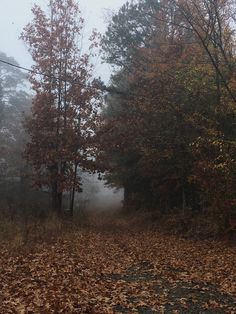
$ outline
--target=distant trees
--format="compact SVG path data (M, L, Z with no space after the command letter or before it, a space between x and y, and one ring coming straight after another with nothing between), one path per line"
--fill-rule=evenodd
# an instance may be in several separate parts
M50 0L49 5L49 14L45 13L40 7L35 5L32 10L34 16L33 21L26 26L21 37L28 46L34 62L33 72L30 79L34 92L32 114L26 121L26 129L30 137L30 141L27 145L25 155L28 162L34 169L34 181L37 186L49 188L52 194L52 206L59 214L62 206L62 198L65 191L70 191L70 209L72 215L75 191L81 191L80 179L77 174L78 167L85 168L93 168L94 152L92 145L98 118L98 109L100 105L100 95L96 81L92 77L93 66L90 59L94 52L93 48L96 48L98 36L95 32L91 35L89 53L83 53L78 45L81 41L83 36L82 32L84 21L80 14L79 8L74 0Z
M1 167L0 173L1 179L5 176L20 176L20 172L22 167L22 157L21 155L23 150L25 135L22 124L23 116L23 112L29 111L31 103L31 99L25 88L26 76L18 69L3 63L0 63L0 169ZM4 52L0 52L0 59L17 65L17 62L12 57L8 57Z
M164 211L174 208L198 210L210 207L227 215L232 214L236 197L235 188L235 152L235 90L234 86L235 76L235 39L231 22L233 9L229 1L158 1L143 0L138 2L130 2L123 6L118 13L113 16L103 41L106 60L117 68L110 87L103 116L103 124L100 131L102 139L101 144L101 158L105 160L110 173L109 181L125 186L126 203L129 207L158 208Z

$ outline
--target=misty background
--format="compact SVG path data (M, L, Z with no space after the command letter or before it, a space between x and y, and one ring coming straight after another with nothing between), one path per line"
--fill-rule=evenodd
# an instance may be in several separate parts
M23 29L32 19L31 7L35 4L40 5L43 9L47 9L47 0L37 0L33 1L27 0L23 0L19 1L15 0L1 0L0 23L0 36L1 44L0 51L7 55L1 54L2 59L9 62L5 57L11 57L15 59L21 67L30 68L33 63L31 58L23 41L19 39L21 33ZM82 173L83 192L76 195L76 201L77 207L81 207L103 209L108 209L112 207L120 206L123 199L123 189L114 189L105 185L105 181L98 178L98 174ZM78 2L85 21L84 35L85 41L83 48L86 52L86 39L94 28L104 35L109 20L113 13L118 11L122 4L126 2L125 0L112 0L114 1L104 0L97 1L91 0L82 0ZM101 56L96 62L94 77L100 77L106 83L108 83L112 70L107 64L102 63ZM5 193L10 195L12 191L16 189L18 178L17 174L9 175L8 184L5 184ZM29 109L29 99L27 99L27 104L19 109L16 124L19 128L21 111L24 112ZM20 141L13 138L11 133L10 140L14 142L18 141L19 145L23 145L22 138L22 133ZM27 90L27 84L23 83L20 90ZM19 159L20 152L13 152L13 158L18 154L17 158ZM19 196L25 195L26 191L19 191ZM1 133L7 132L5 127ZM25 74L27 77L27 71L23 71ZM1 166L4 168L4 161ZM32 194L31 198L34 198L34 194Z

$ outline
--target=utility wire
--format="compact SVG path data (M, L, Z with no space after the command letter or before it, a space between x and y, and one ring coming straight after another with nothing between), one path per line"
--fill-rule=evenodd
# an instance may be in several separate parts
M53 75L48 74L38 71L33 70L10 62L5 61L1 59L0 58L0 63L1 63L20 69L29 72L33 74L40 75L57 80L57 81L61 81L67 83L70 81L68 80L62 79L57 77ZM79 78L77 77L70 82L72 84L76 84L76 80Z
M5 61L1 59L0 58L0 63L1 63L20 69L29 72L33 74L40 75L59 81L61 81L67 84L67 83L71 83L71 87L72 86L76 84L79 84L79 82L76 82L78 78L79 77L77 77L71 81L62 79L57 77L53 75L51 75L37 71L24 67L21 66L10 62ZM105 90L105 88L103 84L99 84L97 88L103 91Z
M1 63L20 69L29 72L33 74L40 75L57 80L57 81L61 81L67 83L70 81L68 80L62 79L57 77L54 75L47 74L42 72L33 70L10 62L5 61L1 59L0 58L0 63ZM75 84L78 77L77 77L70 82L71 84Z
M0 63L1 63L17 68L22 70L27 71L34 74L41 75L51 78L57 79L57 80L59 79L55 77L55 76L47 74L37 71L35 71L31 69L24 67L21 66L16 64L5 61L1 59L0 58Z

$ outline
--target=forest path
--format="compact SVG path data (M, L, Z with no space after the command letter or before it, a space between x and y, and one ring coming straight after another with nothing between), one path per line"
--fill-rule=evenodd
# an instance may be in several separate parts
M236 248L223 247L222 244L210 241L195 241L182 239L175 236L165 235L153 229L137 228L129 220L122 217L100 216L94 218L84 226L78 228L70 225L57 241L53 241L34 244L34 247L28 248L14 252L5 247L1 247L0 266L0 313L69 313L139 313L143 314L162 313L236 313Z

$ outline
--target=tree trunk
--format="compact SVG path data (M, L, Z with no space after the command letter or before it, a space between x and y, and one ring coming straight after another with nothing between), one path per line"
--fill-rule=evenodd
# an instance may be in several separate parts
M125 205L129 203L128 202L130 198L130 190L127 184L125 187L124 185L124 203Z
M75 188L77 176L77 173L78 163L75 163L75 169L73 181L73 186L71 191L70 202L70 214L71 218L73 216L74 208L74 204L75 192Z
M62 192L58 192L57 185L57 183L55 183L52 188L52 208L55 213L57 213L58 216L60 216L62 211Z
M186 198L185 189L183 185L182 190L182 208L183 214L185 214L186 204Z
M75 187L73 187L71 192L70 207L70 215L72 218L74 211L74 205L75 191Z

